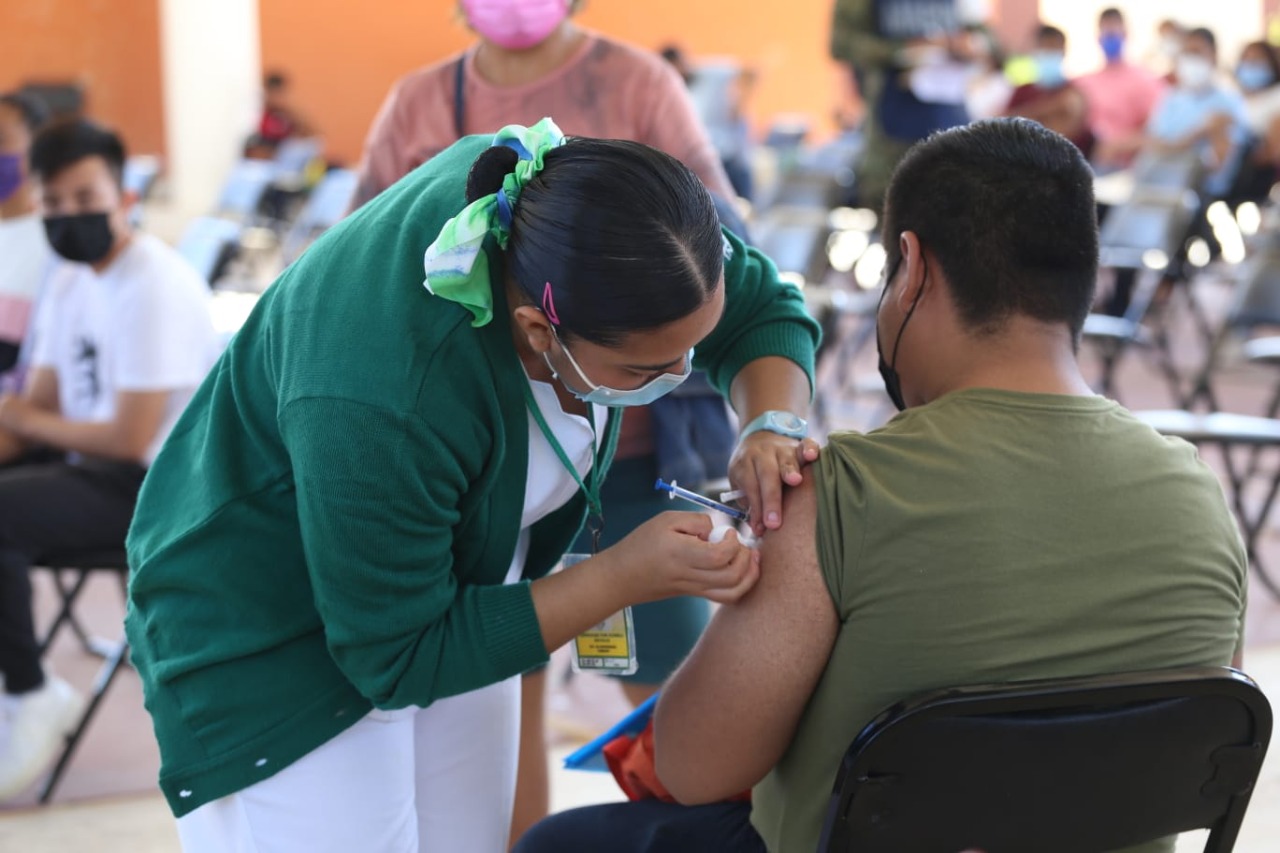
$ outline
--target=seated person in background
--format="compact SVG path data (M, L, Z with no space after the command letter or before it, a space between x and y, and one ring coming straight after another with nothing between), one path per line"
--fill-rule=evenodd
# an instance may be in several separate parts
M6 376L15 368L27 331L32 308L53 258L38 214L33 184L29 177L28 156L32 140L48 116L40 102L18 93L0 94L0 393L7 389Z
M1231 186L1238 170L1248 133L1243 99L1235 89L1217 79L1218 56L1216 38L1209 29L1197 28L1188 32L1175 65L1176 85L1161 98L1148 125L1143 151L1159 156L1197 151L1209 168L1209 176L1201 189L1210 200L1222 197Z
M656 800L600 806L557 814L530 831L517 853L568 850L815 851L837 767L853 738L876 714L896 701L943 687L1176 667L1239 664L1248 559L1220 485L1189 444L1158 435L1113 401L1092 394L1075 361L1077 342L1094 294L1098 248L1090 167L1068 141L1027 120L992 120L939 134L913 148L896 172L887 199L888 275L877 323L883 375L901 415L873 433L835 433L806 482L788 494L785 525L764 537L760 583L737 604L723 606L659 700L655 720L656 771L663 785L685 806ZM723 802L753 785L752 803ZM1143 849L1172 849L1172 842L1154 841Z
M1121 168L1127 165L1143 142L1145 128L1165 86L1157 76L1144 67L1128 62L1125 57L1127 27L1121 10L1113 7L1103 10L1098 19L1098 43L1106 62L1101 69L1075 79L1074 84L1084 95L1088 104L1090 128L1096 139L1092 157L1097 166L1103 169Z
M1093 146L1093 139L1088 120L1088 105L1084 93L1065 76L1064 68L1066 37L1064 31L1052 26L1042 25L1037 32L1035 50L1033 54L1037 70L1037 81L1016 87L1005 110L1005 115L1028 118L1066 137L1088 157Z
M1276 178L1276 168L1280 163L1280 51L1265 41L1249 43L1243 50L1235 72L1236 80L1244 95L1245 113L1252 144L1250 156L1242 166L1244 173L1236 183L1235 189L1243 199L1262 199L1266 198Z
M264 84L263 109L258 128L245 144L245 157L257 159L271 159L281 144L290 137L306 137L312 135L314 131L291 106L289 92L289 82L287 76L279 72L274 72L266 76Z
M4 679L7 728L0 728L0 801L21 792L45 769L78 714L79 698L70 686L42 669L32 619L29 567L56 552L122 549L139 486L162 441L208 369L215 346L205 284L179 254L154 237L133 233L127 221L132 200L122 190L124 148L116 134L80 119L44 130L31 145L31 169L41 182L44 222L50 245L64 259L52 269L37 313L32 368L23 397L0 395L0 496L0 672Z

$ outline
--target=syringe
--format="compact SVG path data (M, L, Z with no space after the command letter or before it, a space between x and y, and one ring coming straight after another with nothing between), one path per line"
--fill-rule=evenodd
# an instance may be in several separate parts
M655 489L666 491L670 499L681 498L685 500L725 514L739 521L746 521L748 517L747 513L714 500L703 495L678 486L677 480L668 483L660 478L656 481Z

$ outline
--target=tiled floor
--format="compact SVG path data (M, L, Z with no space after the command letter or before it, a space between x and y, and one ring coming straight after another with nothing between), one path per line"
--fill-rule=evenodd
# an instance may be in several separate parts
M0 852L172 853L177 850L176 836L164 802L153 792L158 760L135 673L126 670L119 678L69 770L53 806L37 808L33 792L0 812ZM1280 604L1254 583L1247 626L1246 666L1280 708ZM1270 853L1280 848L1280 747L1273 747L1237 848L1240 853ZM573 680L571 690L551 696L552 716L572 717L589 728L601 729L626 711L615 684L585 677ZM609 777L559 770L553 778L553 806L557 808L621 798ZM1233 369L1216 384L1228 409L1258 414L1276 378L1270 373ZM1129 359L1120 371L1120 390L1124 401L1135 408L1169 407L1169 398L1143 357ZM123 608L119 588L112 578L99 578L90 585L82 614L94 631L109 636L118 631ZM98 662L82 653L72 639L66 637L55 649L52 662L61 674L80 686L89 685ZM1280 512L1263 536L1263 553L1280 574ZM38 578L39 611L47 618L53 598L45 578ZM1202 289L1210 304L1221 305L1225 291L1210 285ZM874 375L874 362L864 354L856 363L858 372ZM1181 354L1188 368L1200 357L1193 346ZM554 765L569 748L566 743L553 748ZM1183 849L1200 849L1191 838ZM1185 328L1179 338L1190 340Z

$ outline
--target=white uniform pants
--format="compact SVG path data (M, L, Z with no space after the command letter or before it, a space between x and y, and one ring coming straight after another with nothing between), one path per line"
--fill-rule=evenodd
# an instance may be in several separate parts
M237 793L202 806L177 821L183 853L506 853L514 797L520 722L520 680L518 676L476 691L442 700L425 709L372 712L355 725L275 775Z

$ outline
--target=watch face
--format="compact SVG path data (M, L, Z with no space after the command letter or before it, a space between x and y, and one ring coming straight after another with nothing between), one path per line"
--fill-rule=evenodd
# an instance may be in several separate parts
M797 416L791 413L784 413L779 412L771 414L771 420L776 427L790 431L799 431L805 429L806 423Z

